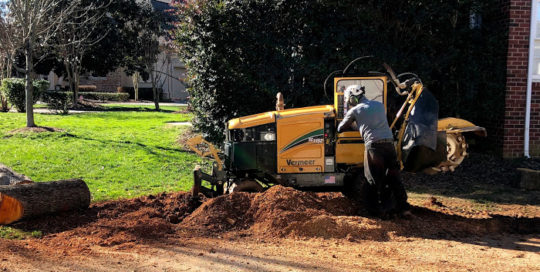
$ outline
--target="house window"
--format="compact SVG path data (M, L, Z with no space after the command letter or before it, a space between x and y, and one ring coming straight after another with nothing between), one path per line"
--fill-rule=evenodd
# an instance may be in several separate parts
M530 34L534 35L534 44L532 72L532 76L534 81L540 81L540 0L533 1L533 17L535 21L532 25L533 28Z
M97 81L102 81L107 80L107 79L106 75L105 77L99 76L94 76L90 75L89 77L88 75L88 80Z

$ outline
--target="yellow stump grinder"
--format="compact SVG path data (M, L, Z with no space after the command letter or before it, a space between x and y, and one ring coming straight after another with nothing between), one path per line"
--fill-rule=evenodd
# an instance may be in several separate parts
M333 78L334 104L285 109L282 95L278 93L276 110L233 119L226 123L226 138L222 152L199 136L188 141L188 145L201 156L214 158L212 174L203 173L198 166L194 171L194 196L202 193L208 196L214 196L237 191L259 192L266 187L279 184L305 190L330 191L340 191L348 195L356 195L354 183L363 178L364 142L358 130L354 130L338 133L336 128L348 109L345 93L349 86L360 86L368 99L380 101L385 105L389 123L394 134L394 140L399 162L403 171L435 173L452 171L461 164L467 154L467 145L464 135L471 132L486 137L486 130L465 120L456 118L447 118L439 119L438 112L439 108L437 99L424 87L420 78L412 73L395 74L389 66L383 63L386 72L349 73L350 68L356 62L367 58L363 57L354 60L343 70L332 72L325 81L325 93L327 84ZM209 184L203 187L203 181Z

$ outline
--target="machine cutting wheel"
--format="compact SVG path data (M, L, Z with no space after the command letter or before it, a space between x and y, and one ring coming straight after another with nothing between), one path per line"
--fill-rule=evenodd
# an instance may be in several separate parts
M460 133L447 133L447 160L441 163L437 166L426 170L425 173L431 174L435 174L441 172L446 172L450 171L453 172L463 161L468 154L467 151L468 146L466 142L465 137Z

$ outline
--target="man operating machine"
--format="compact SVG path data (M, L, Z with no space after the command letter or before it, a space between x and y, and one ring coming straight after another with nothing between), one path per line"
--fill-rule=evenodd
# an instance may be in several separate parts
M358 85L352 85L345 90L346 112L344 118L340 123L338 127L338 132L342 132L353 127L353 123L356 122L356 126L364 140L365 145L364 164L364 173L369 185L366 190L365 200L367 209L374 215L382 217L386 217L394 213L406 217L411 217L410 206L407 202L407 197L406 192L400 178L400 169L395 150L391 129L389 128L384 105L377 101L368 99L364 96L365 92L365 87Z

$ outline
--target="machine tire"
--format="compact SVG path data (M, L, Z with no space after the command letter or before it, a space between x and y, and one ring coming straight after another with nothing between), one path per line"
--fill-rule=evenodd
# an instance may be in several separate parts
M229 189L229 193L236 192L248 192L253 193L262 192L264 189L262 185L256 181L254 180L244 180L233 184Z
M217 196L223 195L224 193L224 186L222 183L221 185L217 185L216 184L215 189Z
M359 203L363 203L365 200L365 198L369 185L362 173L356 173L348 178L346 178L343 190L342 191L343 195L352 200Z

